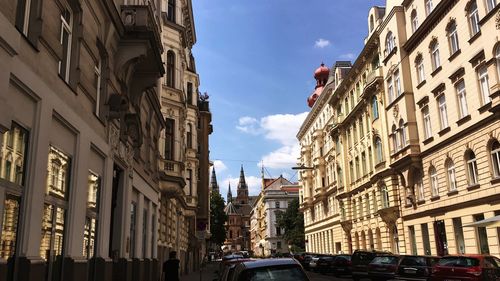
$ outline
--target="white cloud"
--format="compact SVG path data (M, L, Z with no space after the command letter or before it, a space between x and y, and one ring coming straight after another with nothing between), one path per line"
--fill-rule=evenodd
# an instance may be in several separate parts
M330 45L331 45L330 41L322 38L319 38L319 39L315 41L315 45L313 45L317 48L324 48Z
M353 60L355 58L355 54L351 53L345 53L347 54L343 54L338 57L342 59L346 59Z
M237 127L236 128L242 132L254 135L258 135L260 132L258 127L259 123L257 119L252 117L246 116L239 118Z
M237 196L237 187L239 180L239 176L237 177L233 177L229 176L223 180L221 184L219 184L221 193L225 199L226 198L229 184L229 181L231 184L231 190L233 198ZM250 176L245 176L245 178L249 191L249 195L258 195L261 189L262 184L262 180L260 177Z
M216 171L216 173L221 172L227 169L227 166L222 162L224 161L218 160L214 160L213 165Z

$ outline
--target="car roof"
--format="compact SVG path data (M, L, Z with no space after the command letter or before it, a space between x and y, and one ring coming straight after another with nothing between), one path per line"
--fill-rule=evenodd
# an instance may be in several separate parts
M289 258L279 258L277 259L265 259L250 261L243 262L239 264L239 266L243 266L248 269L251 269L265 267L279 266L288 265L295 265L300 266L300 265L295 259Z

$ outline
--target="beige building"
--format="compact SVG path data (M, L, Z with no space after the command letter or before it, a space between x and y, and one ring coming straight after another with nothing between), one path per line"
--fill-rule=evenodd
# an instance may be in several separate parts
M61 0L57 1L18 0L14 1L0 1L0 111L0 214L0 280L159 280L159 267L157 261L157 224L160 202L157 155L159 134L165 124L161 111L157 82L164 72L159 20L160 8L154 1L89 1Z
M477 1L387 1L386 7L375 7L370 10L368 18L369 33L362 52L346 74L335 66L327 84L319 93L315 92L309 100L314 100L312 109L298 134L301 145L301 206L305 216L307 251L325 253L341 251L349 252L355 249L380 249L400 253L428 254L483 253L499 254L499 235L496 228L486 227L473 228L466 225L500 214L497 202L500 172L499 116L500 100L500 50L499 37L500 5L495 0Z

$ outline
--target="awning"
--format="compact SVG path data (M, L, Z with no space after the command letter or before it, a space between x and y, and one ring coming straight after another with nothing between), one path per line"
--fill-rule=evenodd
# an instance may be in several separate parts
M465 227L500 227L500 215L496 216L478 221L464 225L462 226Z

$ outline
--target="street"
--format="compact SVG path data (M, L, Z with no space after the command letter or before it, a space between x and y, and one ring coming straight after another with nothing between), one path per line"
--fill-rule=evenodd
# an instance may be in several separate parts
M342 280L351 280L353 279L349 276L336 277L329 273L330 274L323 274L310 271L306 271L307 276L308 276L311 281L324 281L329 280L327 281L337 280L341 281Z

